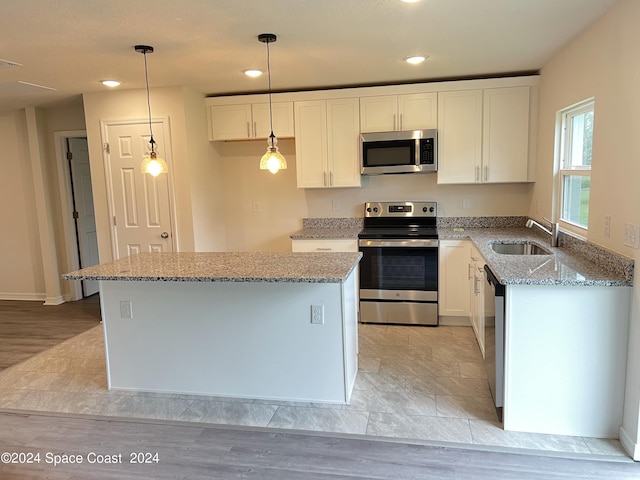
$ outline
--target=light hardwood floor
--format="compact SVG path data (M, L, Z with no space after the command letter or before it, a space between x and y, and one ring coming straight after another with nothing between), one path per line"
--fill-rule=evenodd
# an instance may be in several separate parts
M230 479L251 478L263 480L431 479L446 480L455 479L570 480L631 480L640 478L640 466L631 462L610 462L561 458L392 442L332 435L305 434L252 428L245 429L170 422L91 418L48 414L20 414L0 413L0 452L39 454L40 463L22 464L0 464L0 479L46 478L56 480L103 479ZM82 463L53 465L54 455L78 455ZM123 463L111 464L91 463L99 454ZM148 464L131 464L132 453L136 458L149 459Z
M101 321L100 313L99 294L84 299L76 302L69 302L55 306L44 306L42 302L24 301L0 301L0 371L29 358L97 325Z

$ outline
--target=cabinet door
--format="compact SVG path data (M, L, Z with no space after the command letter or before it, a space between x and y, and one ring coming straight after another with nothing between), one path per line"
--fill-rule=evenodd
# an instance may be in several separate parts
M237 105L218 105L209 107L210 121L210 126L211 130L210 135L210 140L240 140L252 138L251 113L251 104L239 104Z
M329 187L360 187L361 181L359 151L359 98L347 98L345 99L327 100L328 158L329 180Z
M413 94L399 95L398 100L399 130L432 129L437 129L437 93L433 93Z
M295 138L297 181L298 188L313 188L324 187L328 181L329 174L327 166L327 113L325 99L316 101L302 101L294 103L295 117Z
M360 131L364 133L367 132L376 132L393 131L397 130L397 95L390 95L388 96L382 96L364 97L360 98Z
M277 138L289 138L294 137L294 125L293 102L275 102L272 104L273 116L273 131ZM252 104L252 115L253 119L252 134L254 138L267 139L271 132L269 105L268 103Z
M437 179L438 183L473 183L481 181L482 135L482 107L483 101L482 90L468 90L464 91L439 92L438 97L438 166Z
M439 244L439 258L438 307L440 316L451 316L470 317L470 293L472 272L469 266L470 260L470 242L465 240L442 240Z
M524 182L528 180L529 124L530 88L526 87L517 87L489 89L484 91L483 152L483 182Z

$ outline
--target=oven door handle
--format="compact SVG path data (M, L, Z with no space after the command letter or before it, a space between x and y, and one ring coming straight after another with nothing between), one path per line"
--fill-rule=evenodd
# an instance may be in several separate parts
M370 239L359 239L359 247L387 247L414 248L418 247L423 248L437 248L439 243L437 239L386 239L382 240Z

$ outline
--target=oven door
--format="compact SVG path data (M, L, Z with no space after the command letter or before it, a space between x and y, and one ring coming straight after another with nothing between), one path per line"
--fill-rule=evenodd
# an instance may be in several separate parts
M361 323L389 323L437 325L438 277L438 240L407 239L377 240L359 239L359 249L363 255L360 264L360 275Z

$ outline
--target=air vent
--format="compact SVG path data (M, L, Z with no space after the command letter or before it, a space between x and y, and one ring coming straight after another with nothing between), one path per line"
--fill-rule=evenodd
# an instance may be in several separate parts
M0 59L0 68L19 67L23 66L23 65L16 62L13 62L8 60Z
M19 81L13 82L0 83L0 92L5 93L19 93L23 94L30 93L36 93L46 91L55 91L55 88L43 86L26 82Z

